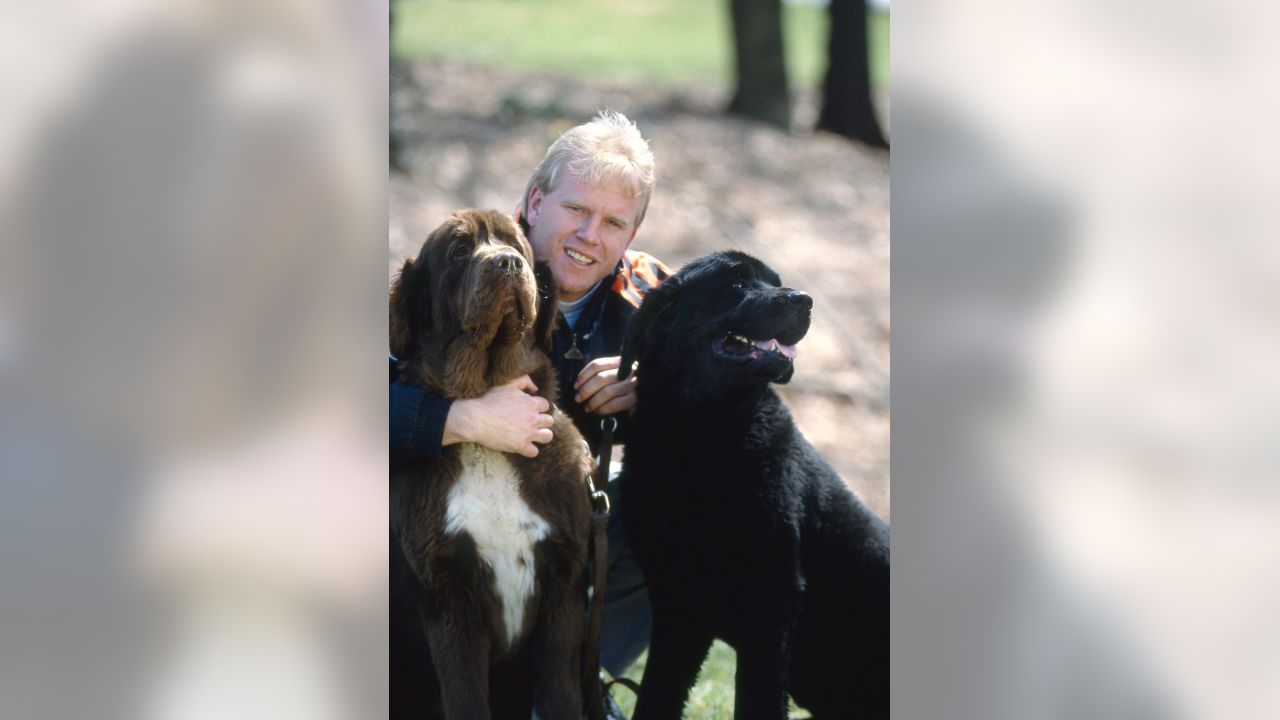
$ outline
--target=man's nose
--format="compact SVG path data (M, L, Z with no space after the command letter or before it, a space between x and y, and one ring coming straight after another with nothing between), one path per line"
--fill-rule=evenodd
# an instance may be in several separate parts
M589 215L583 219L578 230L578 238L584 241L593 244L598 241L601 219L595 215Z

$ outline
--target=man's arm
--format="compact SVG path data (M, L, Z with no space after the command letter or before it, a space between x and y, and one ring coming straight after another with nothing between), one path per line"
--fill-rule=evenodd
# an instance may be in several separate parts
M537 444L545 444L552 440L550 405L545 399L531 394L538 389L528 376L522 376L504 385L492 388L477 399L453 400L428 393L420 388L397 382L390 383L390 453L393 460L416 460L440 457L445 446L460 442L473 442L491 449L534 457L538 454Z
M537 444L549 443L553 437L551 428L554 421L550 414L550 404L546 399L533 394L538 389L527 374L503 385L491 388L479 398L454 401L449 413L442 440L443 446L459 442L473 442L492 449L532 457L538 456Z
M453 403L451 399L430 394L417 387L394 381L390 384L389 413L390 458L394 461L407 461L440 458L443 446L442 438Z

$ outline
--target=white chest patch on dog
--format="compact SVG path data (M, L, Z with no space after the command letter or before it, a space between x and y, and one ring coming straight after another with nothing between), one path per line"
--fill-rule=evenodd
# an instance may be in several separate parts
M461 476L450 492L447 501L445 532L451 535L465 530L475 542L479 555L492 569L495 579L495 590L501 603L508 644L513 644L524 623L525 606L534 589L534 545L550 533L550 525L530 508L519 493L519 481L515 469L504 454L470 443L460 445Z

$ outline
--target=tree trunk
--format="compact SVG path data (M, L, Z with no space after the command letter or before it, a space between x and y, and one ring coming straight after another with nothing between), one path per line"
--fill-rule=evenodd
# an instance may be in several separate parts
M817 124L817 129L830 131L875 147L889 147L876 118L871 89L870 76L869 47L867 32L867 8L864 0L829 0L830 31L828 68L823 88L823 104Z
M730 0L736 64L736 90L727 111L787 129L790 124L790 104L783 48L781 0Z
M393 115L390 78L389 77L388 100L388 134L389 168L390 172L407 175L407 166L405 162L405 151L404 142L400 134L397 130ZM389 72L393 76L403 70L401 63L397 60L391 47L395 41L396 15L397 0L390 0L388 10L388 30Z

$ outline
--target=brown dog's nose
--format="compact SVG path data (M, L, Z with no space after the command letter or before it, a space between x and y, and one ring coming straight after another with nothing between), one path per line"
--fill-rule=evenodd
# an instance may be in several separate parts
M811 296L805 292L787 289L781 297L782 301L788 304L798 305L806 309L811 309L813 304Z
M521 259L519 255L514 253L504 253L494 257L493 262L497 271L504 274L511 274L520 268Z

